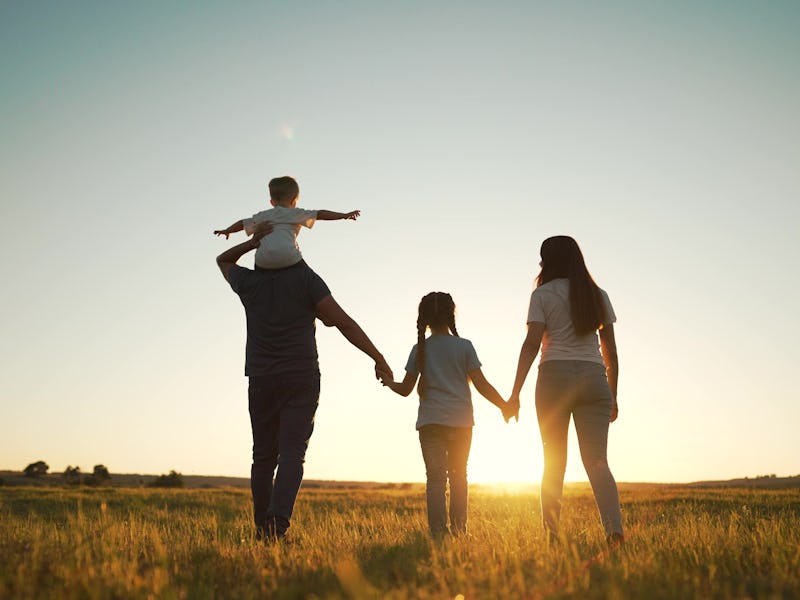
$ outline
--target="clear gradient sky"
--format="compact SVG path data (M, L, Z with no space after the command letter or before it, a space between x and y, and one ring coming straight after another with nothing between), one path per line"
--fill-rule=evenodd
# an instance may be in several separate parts
M299 238L305 257L386 356L399 379L415 336L416 305L431 290L451 291L457 303L459 332L473 341L488 379L506 396L511 388L542 239L568 233L581 243L590 271L615 304L620 362L619 420L610 427L610 463L618 481L682 481L800 472L798 360L800 333L800 4L793 2L326 3L90 2L0 3L0 278L0 468L20 469L41 458L55 471L104 463L113 472L249 475L250 439L244 372L244 310L215 267L214 257L232 244L210 232L267 207L267 180L289 173L301 183L301 207L363 211L358 222L321 222ZM324 389L305 469L309 479L422 481L424 471L414 427L417 397L400 398L373 381L371 361L330 328L317 330ZM534 370L525 385L520 423L506 426L495 408L474 393L476 421L470 467L472 481L539 481L542 455L533 409ZM586 480L573 437L567 480Z

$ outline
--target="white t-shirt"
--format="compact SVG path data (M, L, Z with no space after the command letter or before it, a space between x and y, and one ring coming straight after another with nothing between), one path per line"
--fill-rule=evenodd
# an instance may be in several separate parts
M271 209L259 212L251 218L243 220L244 230L248 235L252 235L257 225L266 221L272 222L274 228L272 232L261 239L260 246L256 249L255 260L256 266L266 269L276 269L290 266L303 259L297 241L297 237L302 226L312 229L317 217L317 211L293 207L276 206Z
M436 424L454 427L472 427L474 423L470 389L468 381L468 372L480 367L481 363L471 342L467 339L450 335L432 335L425 340L424 398L421 397L416 426L417 430L424 425ZM405 370L412 374L417 374L416 362L417 344L410 353Z
M536 288L531 295L527 321L544 323L545 329L542 341L541 362L552 360L576 360L603 363L597 331L579 337L575 332L570 312L569 287L569 280L565 278L555 279ZM601 289L605 313L604 324L611 324L617 321L607 293Z

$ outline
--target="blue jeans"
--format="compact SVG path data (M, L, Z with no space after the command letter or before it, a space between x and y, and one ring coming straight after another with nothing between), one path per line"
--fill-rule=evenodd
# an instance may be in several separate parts
M471 443L472 427L455 427L433 424L419 427L419 438L426 469L426 493L428 522L431 533L436 535L447 532L446 486L449 478L450 490L450 524L452 533L461 533L466 532L468 495L467 472L467 464Z
M254 510L254 519L257 530L282 536L288 528L294 505L303 477L305 455L314 426L314 417L318 404L320 389L320 378L318 372L273 376L250 376L249 381L249 408L253 439L253 454L251 472L251 487Z
M544 468L541 489L541 504L544 529L551 535L557 535L560 515L563 483L567 460L567 441L570 418L574 420L582 460L592 488L606 534L623 534L621 512L617 487L607 462L607 445L610 414L613 400L603 365L587 361L555 360L541 363L536 386L536 408L543 446Z

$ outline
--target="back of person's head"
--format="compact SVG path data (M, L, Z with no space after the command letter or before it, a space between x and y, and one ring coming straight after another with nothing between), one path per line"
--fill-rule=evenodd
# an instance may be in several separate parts
M561 235L545 239L540 248L541 270L537 278L537 287L559 278L569 279L570 293L570 308L573 324L578 335L584 335L592 332L601 327L604 316L604 306L600 290L587 269L583 255L577 243L572 237Z
M289 176L283 176L271 179L268 186L271 201L276 204L283 204L288 203L298 197L299 193L299 187L295 179Z
M455 321L455 305L451 295L443 292L431 292L421 299L418 310L417 328L418 338L416 360L416 366L421 378L419 389L422 398L424 385L422 379L424 379L425 351L425 334L428 328L434 328L447 327L453 335L458 336Z

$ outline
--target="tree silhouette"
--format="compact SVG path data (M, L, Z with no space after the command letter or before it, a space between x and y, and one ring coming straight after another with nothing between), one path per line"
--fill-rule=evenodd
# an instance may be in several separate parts
M161 475L147 485L148 487L169 488L180 488L184 487L184 482L181 474L173 470L171 470L168 475Z
M42 476L46 474L49 469L49 465L41 460L30 464L25 468L23 472L26 477L37 478Z
M107 467L101 464L99 464L94 466L92 474L84 478L84 484L92 486L97 486L107 482L111 477Z
M80 484L80 477L81 471L79 466L71 467L73 466L67 466L63 474L64 478L68 484L75 485Z

